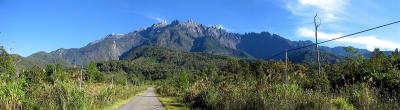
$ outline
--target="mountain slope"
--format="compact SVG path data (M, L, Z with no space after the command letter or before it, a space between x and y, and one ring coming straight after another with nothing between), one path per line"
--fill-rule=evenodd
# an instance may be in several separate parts
M91 61L99 61L118 60L120 56L136 47L144 45L149 45L162 47L176 51L189 52L199 52L208 53L216 55L233 56L243 58L251 58L262 59L267 58L286 49L295 48L301 46L312 44L312 41L291 41L280 36L266 32L240 34L228 32L220 28L212 26L207 26L191 21L183 22L176 20L169 24L162 22L151 26L147 28L138 30L127 34L111 34L100 40L90 43L86 46L81 48L65 49L61 49L48 53L48 56L54 58L59 58L59 60L64 60L71 64L84 65ZM337 48L321 47L321 50L330 53L334 56L340 56L344 54L340 48ZM299 51L309 51L313 48L306 48ZM337 54L338 50L340 54Z
M267 32L263 32L259 33L247 33L243 35L241 35L241 40L239 44L238 43L237 48L242 50L248 53L256 58L267 58L273 56L273 55L282 51L286 49L296 48L296 47L308 45L313 43L310 41L291 41L280 36L275 34L271 34Z
M60 64L64 66L64 67L68 67L72 66L70 63L62 58L59 57L45 52L38 52L26 58L22 57L23 56L16 55L14 54L13 56L16 62L16 66L19 68L27 68L35 66L41 67L45 67L48 64Z

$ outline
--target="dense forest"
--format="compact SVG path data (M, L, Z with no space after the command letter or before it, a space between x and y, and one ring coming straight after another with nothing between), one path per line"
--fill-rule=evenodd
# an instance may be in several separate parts
M3 49L1 50L0 67L0 109L75 109L105 109L117 101L126 99L150 86L155 86L160 97L173 97L193 109L343 109L347 110L360 109L395 109L400 108L399 94L400 88L400 52L396 50L388 55L376 48L372 53L369 58L365 58L353 48L349 47L344 50L352 53L334 63L324 63L322 73L318 74L318 67L313 63L289 63L287 68L284 61L272 61L249 59L215 55L204 53L174 51L166 48L154 46L141 46L133 49L121 56L120 60L97 62L92 62L86 66L81 67L77 66L72 67L59 64L49 65L45 67L35 66L25 69L15 67L16 63L13 56L9 54ZM287 80L285 73L287 69Z

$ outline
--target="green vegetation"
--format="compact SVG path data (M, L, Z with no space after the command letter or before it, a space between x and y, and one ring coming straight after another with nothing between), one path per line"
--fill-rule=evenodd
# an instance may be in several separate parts
M64 65L49 65L45 68L41 68L38 66L34 66L28 69L16 69L13 57L7 53L4 49L1 49L0 60L0 110L11 110L17 109L36 110L74 110L97 109L105 109L114 103L128 98L137 93L146 89L144 82L138 82L143 80L131 79L135 77L125 77L128 75L121 72L114 71L116 72L103 73L97 70L96 63L92 63L88 66L87 70L83 69L83 70L76 68L65 68ZM80 89L80 75L82 71L83 76L82 86ZM110 84L111 78L115 75L115 84Z
M324 64L324 74L318 76L316 66L311 64L289 64L289 84L284 84L285 63L280 61L263 61L240 59L216 56L209 56L200 60L192 53L185 53L179 52L175 53L161 52L162 55L146 56L136 56L128 61L123 61L117 63L124 67L129 67L124 65L128 62L132 63L141 62L152 62L151 65L139 65L144 68L155 67L163 67L168 64L168 68L162 68L164 73L171 73L157 78L162 80L158 84L157 92L163 97L177 97L178 102L184 103L192 108L205 109L343 109L347 110L362 109L395 109L400 107L399 95L400 69L400 55L396 50L392 55L388 56L384 55L381 51L375 50L369 59L363 58L360 54L356 53L348 55L346 59L338 61L334 64ZM136 71L144 73L150 72L157 74L159 69L146 69L146 71ZM169 60L156 60L159 58L171 59ZM141 51L145 53L155 51ZM205 64L208 68L202 68Z
M323 74L317 75L317 67L311 63L299 64L289 63L288 74L289 82L285 85L285 62L279 61L270 61L243 59L199 53L178 52L155 46L140 46L126 53L117 61L92 62L83 70L84 80L82 91L80 87L80 68L66 68L62 65L49 65L43 69L37 66L25 70L15 69L13 59L3 50L0 61L0 109L108 109L113 103L128 99L133 95L145 89L145 85L150 83L156 85L156 91L164 105L169 109L257 109L323 109L338 110L373 109L396 109L400 108L399 94L400 90L400 54L396 49L389 57L378 49L371 53L370 58L365 58L352 48L344 49L352 54L347 55L345 59L339 60L332 64L324 63L323 68Z
M159 97L159 99L164 106L167 110L189 110L189 107L185 104L181 102L175 97Z

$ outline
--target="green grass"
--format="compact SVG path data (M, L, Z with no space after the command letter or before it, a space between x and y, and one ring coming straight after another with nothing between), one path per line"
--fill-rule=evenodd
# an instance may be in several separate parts
M135 96L140 95L141 92L142 94L142 91L146 90L148 86L147 85L139 86L130 85L128 90L126 89L124 85L114 85L114 89L110 89L111 84L99 83L95 83L97 84L88 84L85 88L87 97L89 97L88 100L90 104L88 109L110 110L112 110L116 109L122 105L127 103L128 102Z
M177 98L178 97L159 97L159 99L164 106L167 110L189 110L189 107L183 103L179 102Z
M135 97L143 94L143 92L141 92L139 93L134 95L129 98L121 100L120 100L109 106L105 107L104 106L104 110L117 110L117 109L125 104L126 104L130 101L134 99Z

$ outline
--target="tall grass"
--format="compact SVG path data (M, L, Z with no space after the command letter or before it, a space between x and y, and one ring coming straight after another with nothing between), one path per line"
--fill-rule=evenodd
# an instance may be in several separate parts
M64 72L64 77L50 76L54 79L48 80L43 71L29 70L22 74L17 78L8 81L4 80L0 80L0 110L12 110L16 109L31 110L84 110L105 109L109 106L120 100L124 100L146 89L147 85L134 85L126 80L123 80L122 75L117 75L116 81L113 85L109 83L103 83L110 79L104 79L104 82L84 82L82 90L79 86L79 79L74 78L76 73L70 73ZM117 81L122 80L124 81Z
M147 86L136 86L130 85L127 89L125 85L116 85L112 87L109 86L111 85L106 85L107 87L102 88L101 91L98 91L94 93L88 91L88 95L87 97L89 101L88 101L90 104L90 109L104 109L111 105L120 100L125 100L138 93L145 90Z
M399 100L395 97L384 96L373 88L369 86L365 83L355 84L344 88L328 90L322 89L307 89L299 83L293 82L289 84L284 84L280 81L262 80L257 80L261 77L253 77L247 74L247 77L238 75L217 75L219 76L207 77L203 77L198 79L192 78L187 80L191 81L187 89L182 89L182 86L176 86L185 81L182 80L178 77L173 77L166 80L158 86L157 91L160 95L167 96L181 97L181 102L185 103L194 109L214 109L218 110L222 109L241 110L256 110L279 109L292 110L296 109L319 110L350 110L361 109L365 110L372 109L394 109L399 108Z
M138 87L140 86L136 86L130 85L127 89L125 85L116 85L112 86L109 84L89 84L82 90L75 84L63 82L57 82L53 85L42 85L38 86L27 93L29 96L24 102L24 109L55 110L74 110L97 109L103 109L107 107L120 100L126 99L133 95L137 94L137 93L146 89L144 86Z

